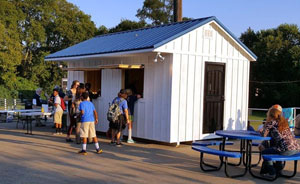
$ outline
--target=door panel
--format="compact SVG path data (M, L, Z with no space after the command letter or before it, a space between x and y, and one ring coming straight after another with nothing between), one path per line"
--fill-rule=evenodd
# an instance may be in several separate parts
M204 134L208 133L212 133L217 130L222 130L223 128L224 98L225 76L225 64L221 63L212 63L206 62L205 67L205 75L204 98L204 111L203 128L203 132Z

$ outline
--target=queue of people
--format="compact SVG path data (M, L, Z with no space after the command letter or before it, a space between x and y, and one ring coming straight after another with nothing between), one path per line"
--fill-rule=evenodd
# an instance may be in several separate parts
M102 151L99 147L99 144L97 139L95 126L98 122L98 115L96 110L92 102L92 100L97 98L101 95L99 90L96 94L90 91L91 87L90 83L83 84L76 80L72 82L71 89L66 92L66 94L61 94L59 88L54 88L52 96L50 99L50 103L52 103L54 107L54 119L55 131L54 135L62 135L62 117L64 110L64 101L68 102L68 106L67 106L70 122L69 126L67 130L66 142L73 142L71 135L75 128L75 142L78 144L82 143L82 150L79 151L79 154L86 155L86 145L89 143L95 143L96 153L102 153ZM116 98L112 99L112 103L118 107L119 111L115 121L109 121L109 128L111 141L111 145L114 145L118 147L122 146L121 138L122 132L128 126L128 143L135 143L132 137L132 125L134 109L134 103L142 96L138 95L134 95L131 90L127 90L121 89Z

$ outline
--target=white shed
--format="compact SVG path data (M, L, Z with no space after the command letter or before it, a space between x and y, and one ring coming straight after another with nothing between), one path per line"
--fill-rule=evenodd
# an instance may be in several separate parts
M248 97L250 61L256 61L256 56L240 41L214 16L182 22L123 32L98 36L58 52L49 55L45 59L49 61L63 61L68 63L68 87L75 78L82 82L91 82L95 90L101 87L101 97L93 101L99 114L99 120L98 131L105 132L108 128L106 117L108 106L121 88L131 88L144 97L135 104L133 131L134 137L171 143L213 138L215 130L224 129L246 129L248 117Z

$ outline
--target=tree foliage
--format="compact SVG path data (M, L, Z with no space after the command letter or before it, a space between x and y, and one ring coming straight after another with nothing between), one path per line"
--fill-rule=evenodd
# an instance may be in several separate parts
M96 35L101 35L105 34L118 32L132 30L142 28L149 26L145 21L132 21L127 19L123 19L119 24L114 27L109 29L103 25L102 24L96 32Z
M137 17L142 21L150 22L151 25L158 25L167 24L173 22L174 16L173 8L174 8L173 4L173 0L145 0L142 8L137 10L137 12L136 17ZM191 18L185 17L182 18L183 21L191 20Z
M8 88L12 91L19 88L16 86L22 83L19 82L22 77L32 84L28 84L28 86L39 86L49 90L56 84L60 84L62 78L65 74L58 66L56 62L45 62L44 58L47 54L55 52L63 49L94 36L96 29L95 24L91 21L90 17L81 11L74 5L64 0L25 0L0 0L0 70L1 74L0 81L0 85Z
M137 10L137 14L136 15L140 20L147 21L151 21L152 26L153 25L157 25L166 24L172 22L173 18L173 0L145 0L142 8Z
M116 26L110 29L109 32L112 33L116 32L132 30L146 27L147 25L145 21L141 21L137 22L138 21L133 21L125 19L124 20L120 20L122 21Z
M255 32L249 28L246 32L241 35L241 39L258 57L257 62L252 62L251 65L250 80L252 81L250 84L250 107L268 107L272 104L279 103L286 107L299 106L300 98L300 81L299 83L300 75L300 31L297 25L282 24L276 28L272 29L263 30Z
M22 54L22 48L20 34L20 30L18 26L18 20L19 20L18 16L19 12L12 3L4 1L0 1L0 58L0 84L5 84L9 89L13 89L13 85L16 80L16 67L21 64Z

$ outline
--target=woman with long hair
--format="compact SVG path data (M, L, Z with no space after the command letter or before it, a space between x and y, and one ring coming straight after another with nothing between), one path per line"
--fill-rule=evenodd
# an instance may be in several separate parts
M259 148L262 154L271 154L292 155L298 153L300 149L300 147L293 135L289 127L288 121L283 117L282 113L279 109L275 108L270 108L267 114L267 121L264 126L259 132L264 136L268 136L272 138L269 146L264 145L260 145ZM276 172L280 172L283 168L282 163L277 161L274 167L272 161L263 161L263 165L262 168L261 173L268 177L275 177Z
M64 100L68 101L68 109L70 121L70 124L68 129L66 141L69 142L73 142L70 137L70 136L72 133L73 127L76 126L76 121L73 114L72 113L72 108L75 98L77 90L77 89L79 85L80 84L78 80L74 80L72 83L71 88L72 89L68 90L66 96L65 95Z

